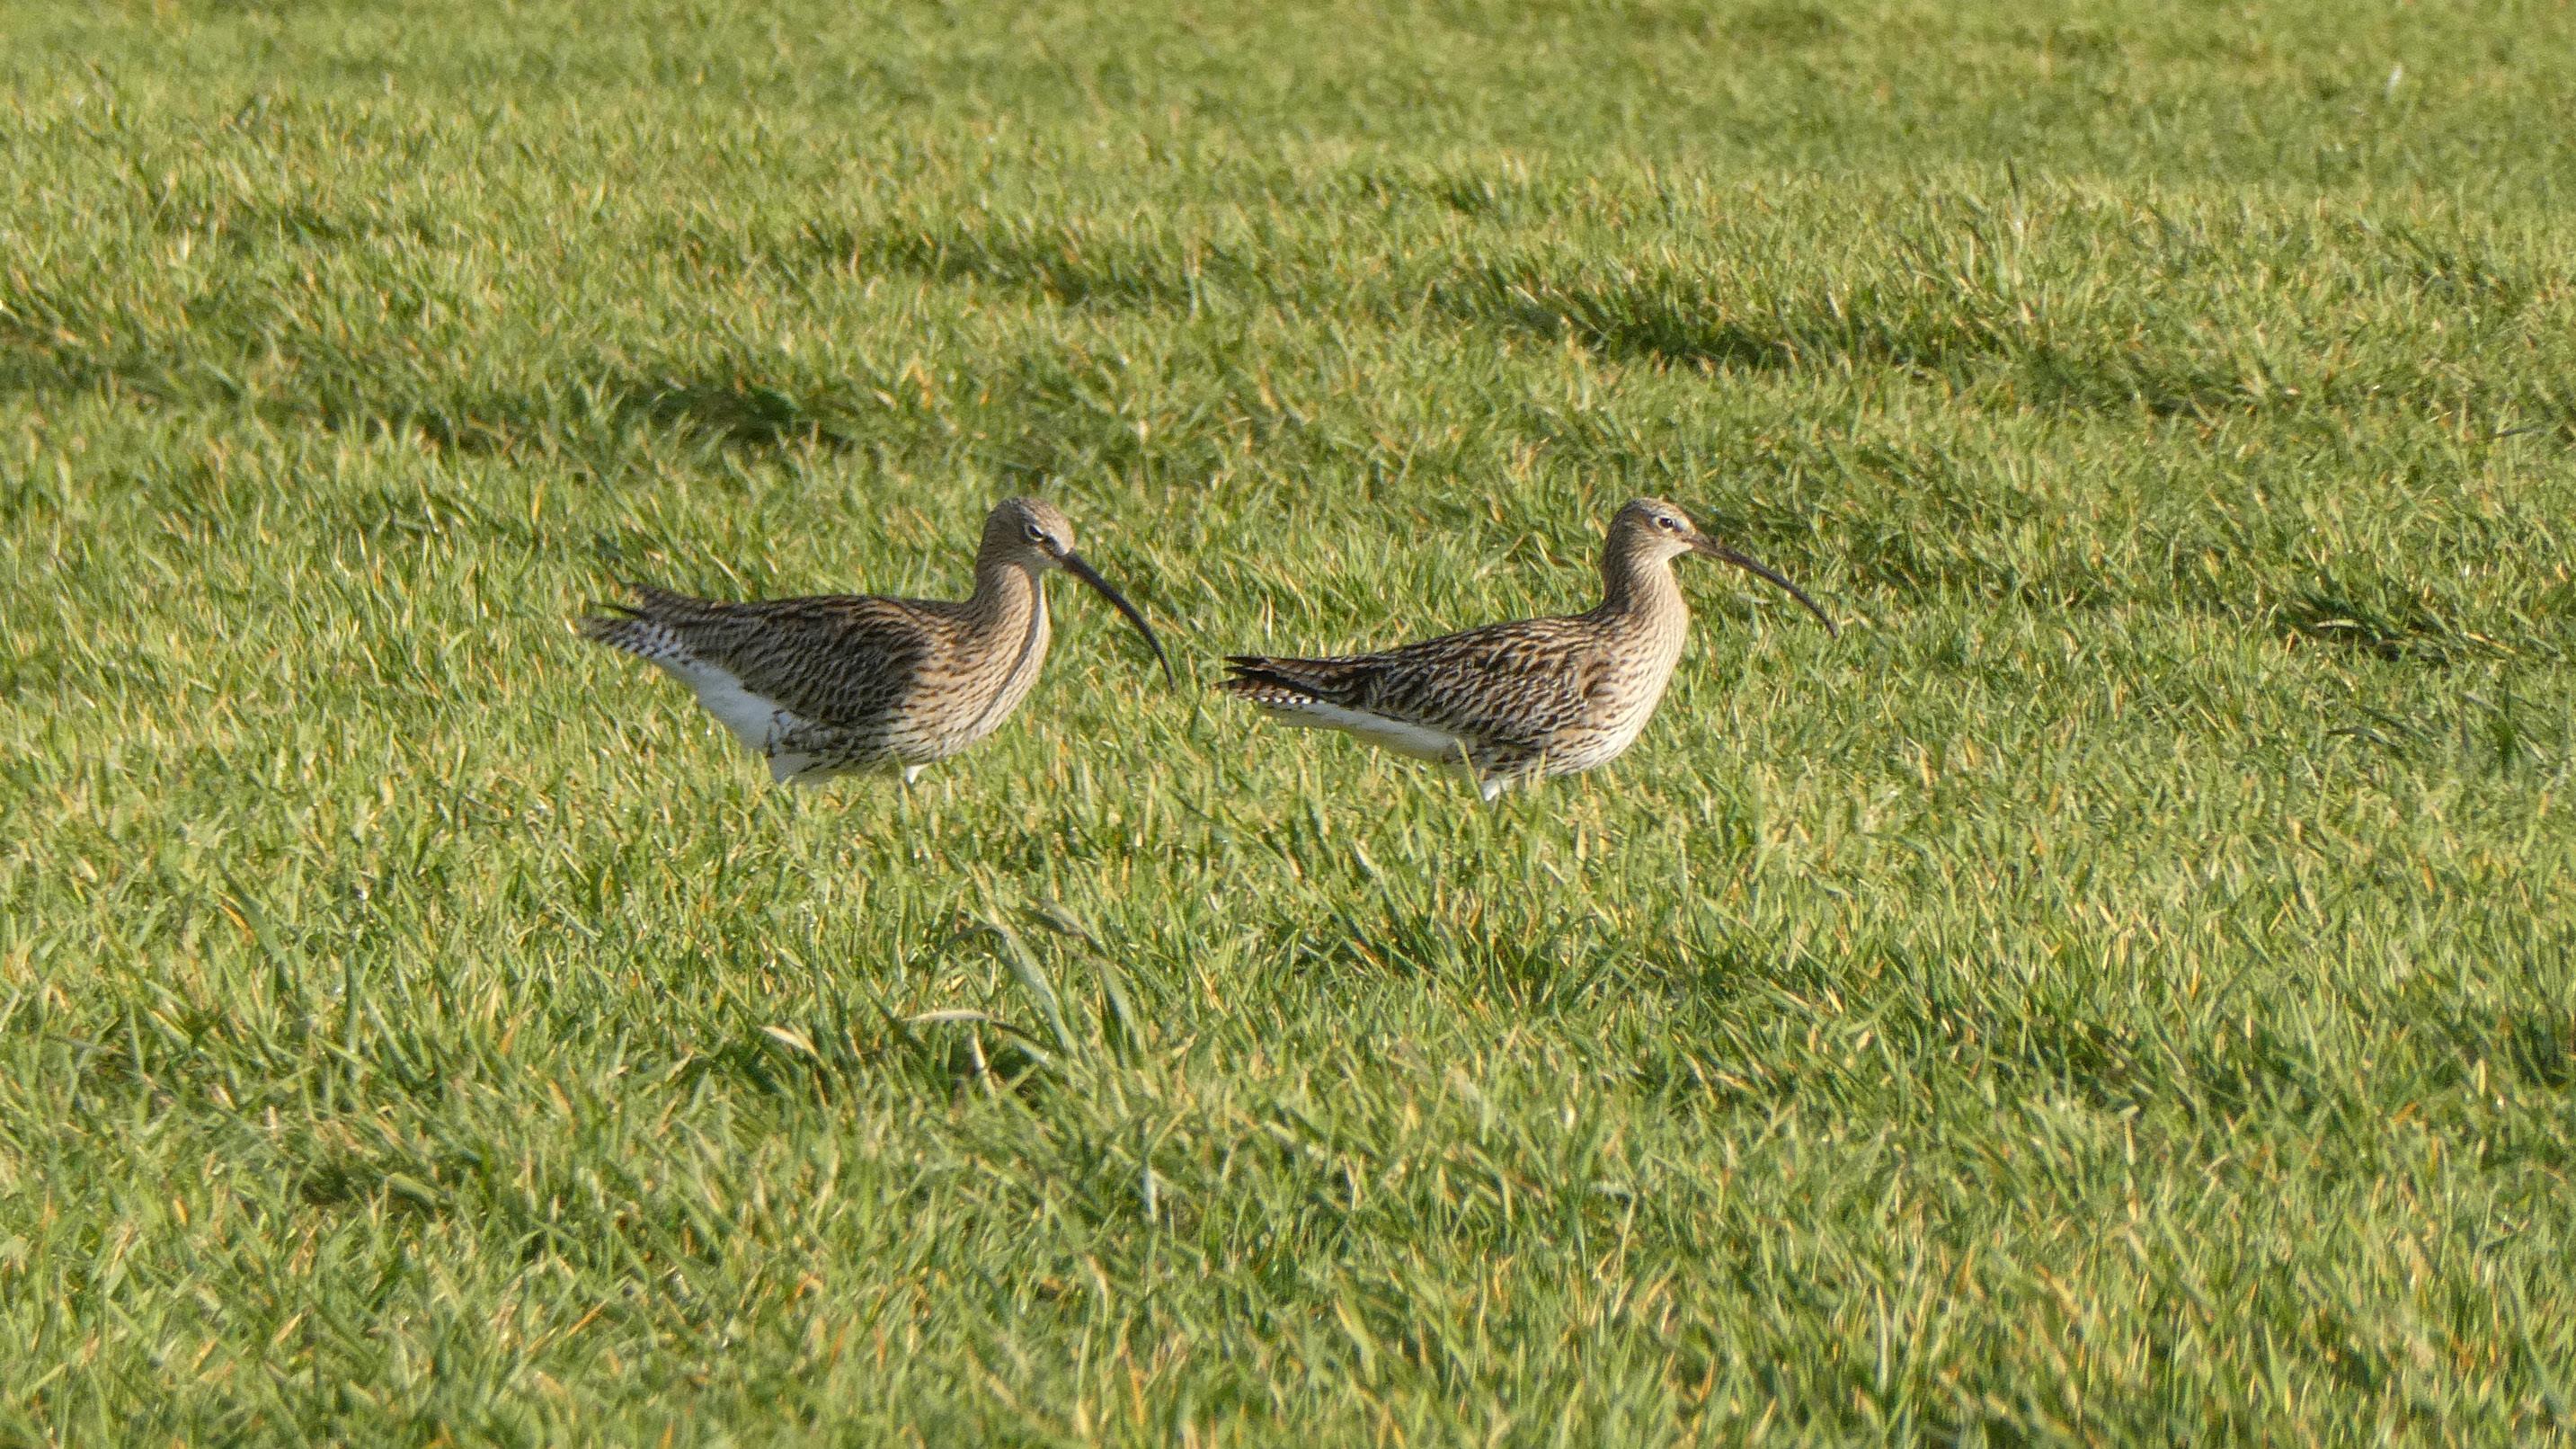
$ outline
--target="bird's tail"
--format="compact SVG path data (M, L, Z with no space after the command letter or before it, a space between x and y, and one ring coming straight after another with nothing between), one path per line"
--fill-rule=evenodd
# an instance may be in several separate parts
M650 660L657 660L671 653L677 642L672 630L654 615L653 608L658 598L671 597L667 592L639 582L621 581L623 586L639 599L639 604L608 603L598 606L599 611L578 619L578 630L584 638Z
M1264 656L1229 656L1226 660L1230 675L1216 686L1221 690L1263 704L1312 702L1344 706L1351 704L1367 670L1365 661L1353 659L1305 659Z
M1314 691L1281 666L1289 662L1262 656L1228 656L1225 661L1229 676L1215 686L1222 692L1246 695L1283 691L1313 696Z

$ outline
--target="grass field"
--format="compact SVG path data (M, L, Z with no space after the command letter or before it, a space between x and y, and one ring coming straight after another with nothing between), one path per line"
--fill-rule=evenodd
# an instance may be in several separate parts
M2544 3L1442 3L1388 10L1231 4L41 4L0 2L0 1442L1574 1444L1792 1440L2498 1442L2576 1433L2576 227L2576 11ZM1031 709L920 784L779 791L665 680L573 638L565 622L629 572L709 593L959 592L981 509L1013 490L1055 498L1175 647L1177 694L1098 601L1058 586L1059 646ZM1673 694L1627 759L1485 810L1440 773L1261 722L1206 690L1225 651L1351 648L1589 600L1601 520L1636 492L1668 494L1817 593L1848 625L1840 643L1738 574L1688 572L1700 619Z

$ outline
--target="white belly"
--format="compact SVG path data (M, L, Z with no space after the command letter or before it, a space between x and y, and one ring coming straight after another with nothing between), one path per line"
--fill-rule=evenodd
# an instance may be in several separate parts
M1456 736L1431 728L1313 700L1302 699L1293 701L1262 701L1262 707L1284 722L1301 726L1339 730L1388 750L1417 759L1458 763L1462 757L1462 742Z
M702 706L747 746L756 751L766 751L777 739L806 722L765 697L749 691L732 672L685 657L653 661L692 689Z
M702 706L753 752L764 758L776 783L801 777L821 763L820 757L778 748L782 741L798 733L813 730L812 722L747 689L732 672L685 656L654 658L653 663L690 687Z

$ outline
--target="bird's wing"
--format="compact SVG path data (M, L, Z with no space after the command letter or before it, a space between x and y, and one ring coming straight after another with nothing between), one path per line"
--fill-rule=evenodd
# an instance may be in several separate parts
M803 719L825 726L863 727L878 719L912 688L924 661L954 628L946 610L936 603L874 596L821 596L738 603L710 601L645 585L635 585L636 605L584 621L589 636L651 659L678 650L690 660L730 672L746 690Z
M1602 671L1598 652L1582 631L1559 619L1534 619L1491 625L1374 654L1333 658L1232 657L1230 689L1255 696L1265 689L1284 689L1347 709L1359 710L1492 745L1540 749L1553 732L1581 718L1588 694Z

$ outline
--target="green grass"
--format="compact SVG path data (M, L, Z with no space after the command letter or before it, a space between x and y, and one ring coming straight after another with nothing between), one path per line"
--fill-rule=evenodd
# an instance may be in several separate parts
M2484 1441L2567 1436L2576 1417L2576 466L2576 14L2545 4L1457 3L1374 9L957 4L68 5L0 3L0 1432L0 1440L1587 1444L1814 1439ZM1010 490L1063 502L1097 562L1166 625L1187 682L1172 693L1098 602L1059 590L1062 635L1033 708L919 785L780 792L665 680L573 638L565 621L628 572L710 592L958 591L981 508ZM1262 723L1205 690L1224 651L1346 648L1588 601L1601 520L1646 491L1670 495L1819 594L1849 625L1840 643L1740 577L1690 573L1701 616L1676 689L1629 758L1485 811L1441 773Z

